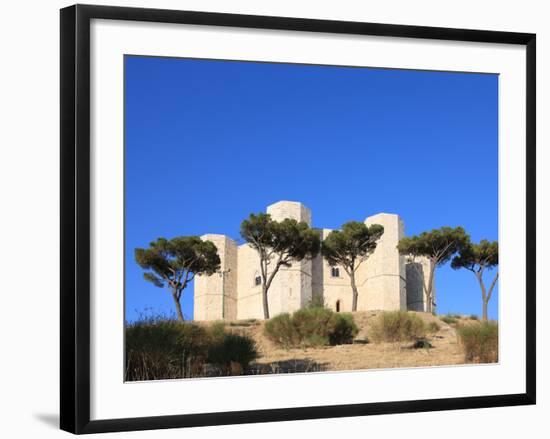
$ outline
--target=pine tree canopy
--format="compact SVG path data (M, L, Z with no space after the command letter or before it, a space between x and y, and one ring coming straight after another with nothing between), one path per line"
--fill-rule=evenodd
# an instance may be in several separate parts
M331 266L342 265L347 271L355 268L375 250L378 241L384 233L384 227L378 224L374 224L370 226L358 221L351 221L344 224L340 230L331 231L327 237L323 242L322 251L324 257Z
M196 236L184 236L171 239L159 238L155 241L151 242L149 248L135 248L135 260L145 271L144 278L158 287L162 287L166 284L175 289L185 288L186 284L192 280L195 275L211 275L220 269L220 259L215 245L209 241L204 241Z
M469 236L462 227L443 227L425 232L418 235L404 238L399 241L398 248L399 252L403 255L418 256L424 256L429 258L438 265L442 265L448 261L455 253L469 244L470 240Z

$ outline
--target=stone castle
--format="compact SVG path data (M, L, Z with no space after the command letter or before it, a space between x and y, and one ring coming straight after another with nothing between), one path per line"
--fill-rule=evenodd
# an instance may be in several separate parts
M384 226L384 232L375 250L356 272L356 281L358 289L357 311L376 310L402 310L425 311L426 303L423 284L429 273L430 261L421 257L413 261L399 254L396 246L404 234L404 223L397 214L378 213L365 219L366 225L377 224ZM211 276L196 276L194 290L194 320L212 320L263 319L263 314L259 255L247 243L240 245L226 235L206 234L201 239L212 241L217 247L221 261L221 271ZM337 312L350 312L352 304L352 292L349 278L342 267L332 267L319 255L312 259L293 263L291 267L282 267L275 277L268 293L269 307L271 317L284 312L292 312L306 306L316 294L322 298L326 306ZM287 218L303 221L311 226L311 211L300 202L280 201L267 207L267 211L274 220L280 221ZM317 229L324 240L331 229Z

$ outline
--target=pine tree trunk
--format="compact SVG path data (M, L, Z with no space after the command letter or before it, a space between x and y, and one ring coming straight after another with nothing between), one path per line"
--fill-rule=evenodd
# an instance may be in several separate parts
M355 281L355 274L352 270L350 276L352 292L353 292L352 305L352 311L357 311L358 293L357 287Z
M483 300L482 316L482 320L485 321L489 320L488 319L488 300Z
M262 296L263 304L264 318L265 320L269 319L269 308L267 292L268 292L266 285L263 285L262 288Z
M174 293L172 294L177 313L178 319L180 322L184 322L184 317L182 311L180 302L177 297L176 293Z
M482 319L483 321L487 321L488 297L486 291L485 285L483 281L483 272L481 269L476 275L477 278L480 285L481 290L482 294Z

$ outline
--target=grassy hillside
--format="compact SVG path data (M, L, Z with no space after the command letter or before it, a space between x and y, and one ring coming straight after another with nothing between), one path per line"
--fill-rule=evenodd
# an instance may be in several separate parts
M259 357L250 365L254 373L285 373L315 371L355 370L379 368L419 367L463 364L467 362L464 349L457 335L457 326L480 326L478 319L454 315L454 323L448 324L439 317L428 313L408 312L419 317L434 332L428 332L420 344L415 340L376 343L372 341L372 331L382 313L378 311L352 312L355 323L359 330L352 344L344 344L333 346L295 348L285 349L269 340L264 333L265 321L235 321L227 324L232 330L255 339Z
M488 363L498 361L498 324L481 322L474 316L469 317L456 315L436 316L428 313L371 311L340 314L321 309L315 308L274 318L269 321L255 320L180 323L174 320L150 319L130 324L126 326L126 380L142 380L189 378L251 374L263 374L420 367L454 365L468 363ZM279 337L279 330L286 337Z

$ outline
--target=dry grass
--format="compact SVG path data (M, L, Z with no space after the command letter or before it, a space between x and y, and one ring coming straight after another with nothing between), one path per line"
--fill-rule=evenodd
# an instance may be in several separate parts
M457 328L478 326L481 322L465 316L452 316L458 323L448 324L438 317L429 313L409 312L423 321L427 331L422 339L421 349L414 349L415 340L373 343L369 339L382 311L367 311L352 313L359 331L355 337L354 343L334 346L288 348L286 349L268 339L264 333L265 322L260 320L221 322L204 322L199 324L208 327L214 325L224 326L226 331L251 337L255 342L259 357L252 362L245 374L262 374L308 372L358 370L385 368L401 368L458 365L467 363L464 346L458 341Z
M477 363L493 363L498 361L498 324L495 322L477 322L474 324L465 324L458 327L457 330L459 342L463 349L466 362Z
M428 330L428 324L421 318L417 314L404 311L390 311L381 313L371 325L369 337L374 343L389 342L398 342L415 341L425 337Z
M359 329L356 340L364 342L351 344L316 348L290 349L284 349L269 341L263 334L264 321L250 327L243 327L242 331L254 338L260 356L255 362L256 367L269 369L273 364L293 364L304 365L304 371L319 371L359 370L381 368L401 368L465 364L464 351L458 343L455 329L443 322L439 318L428 313L410 313L417 315L433 332L425 336L433 348L427 349L412 349L413 342L394 342L370 343L366 342L373 326L381 313L377 311L353 312L354 319Z
M254 340L245 334L238 334L222 322L213 322L207 325L190 322L183 323L172 319L167 319L162 316L156 317L152 316L126 325L125 330L126 353L125 370L125 381L135 381L225 375L240 375L258 355Z

